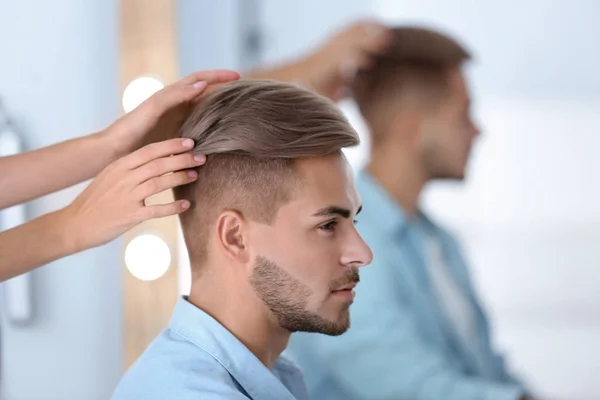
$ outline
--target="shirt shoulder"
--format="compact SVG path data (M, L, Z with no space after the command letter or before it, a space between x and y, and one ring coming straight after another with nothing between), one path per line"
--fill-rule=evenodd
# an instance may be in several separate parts
M130 400L134 399L155 400L175 399L180 400L196 400L247 399L242 390L224 366L211 355L194 343L173 329L165 329L126 373L113 394L112 400Z

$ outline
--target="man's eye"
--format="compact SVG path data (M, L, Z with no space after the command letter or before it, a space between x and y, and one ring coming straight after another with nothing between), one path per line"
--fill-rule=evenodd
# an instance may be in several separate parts
M325 224L320 226L319 229L321 229L327 231L332 231L337 224L337 221L331 221Z

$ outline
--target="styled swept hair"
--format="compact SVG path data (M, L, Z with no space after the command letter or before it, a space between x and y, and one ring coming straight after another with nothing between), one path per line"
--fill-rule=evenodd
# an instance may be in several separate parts
M282 205L290 201L298 182L294 169L296 159L324 156L340 152L342 148L358 145L359 141L358 135L334 103L327 99L295 85L267 80L241 80L222 85L203 99L193 110L180 131L180 136L195 140L194 153L207 154L207 162L199 170L199 176L196 182L174 189L175 197L189 199L192 203L191 208L179 216L192 265L205 261L210 232L219 214L226 209L239 211L247 217L263 223L271 223Z

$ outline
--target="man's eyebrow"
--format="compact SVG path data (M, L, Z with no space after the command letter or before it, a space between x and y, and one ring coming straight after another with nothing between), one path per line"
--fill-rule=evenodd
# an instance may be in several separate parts
M347 219L351 217L351 211L345 208L337 206L330 206L319 209L315 214L314 212L313 216L318 217L323 217L340 216ZM362 206L360 206L356 214L360 213Z

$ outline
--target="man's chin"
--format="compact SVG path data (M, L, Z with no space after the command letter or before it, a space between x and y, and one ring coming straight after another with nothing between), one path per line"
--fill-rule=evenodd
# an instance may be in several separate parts
M283 318L278 318L280 326L292 333L297 332L318 333L333 336L337 336L342 334L348 330L350 326L350 316L348 308L336 311L330 310L329 312L313 313L308 313L301 315L287 315Z
M313 332L322 334L330 336L337 336L341 335L347 331L350 327L349 316L338 319L340 320L335 320L323 319L321 324L312 328L315 328Z
M322 333L329 336L339 336L347 332L350 326L349 323L347 324L335 324L330 327L330 328L323 332L320 333Z
M347 314L342 316L335 321L330 320L327 328L327 332L322 332L325 334L331 336L338 336L346 332L350 327L350 317L349 313L345 313Z

